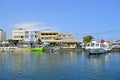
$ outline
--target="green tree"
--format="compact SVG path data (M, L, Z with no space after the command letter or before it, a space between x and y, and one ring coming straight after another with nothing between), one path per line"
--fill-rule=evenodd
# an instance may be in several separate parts
M42 41L40 40L42 39L38 38L38 44Z
M13 44L14 42L14 40L10 39L8 39L9 45Z
M84 37L83 36L83 41L84 43L88 43L92 41L93 37L94 36L89 35Z

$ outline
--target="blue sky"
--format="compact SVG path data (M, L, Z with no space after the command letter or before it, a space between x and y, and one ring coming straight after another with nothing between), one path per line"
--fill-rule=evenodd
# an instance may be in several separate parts
M22 25L26 24L33 25L37 24L38 25L36 26L41 28L42 26L51 28L58 31L63 32L70 32L76 34L74 35L80 34L77 36L84 35L94 33L102 32L120 29L120 0L0 0L0 28L4 30L8 33L8 37L10 37L12 33L12 28L13 30L15 26L18 25L18 26L22 24ZM115 36L112 33L111 37ZM108 32L107 34L109 34Z

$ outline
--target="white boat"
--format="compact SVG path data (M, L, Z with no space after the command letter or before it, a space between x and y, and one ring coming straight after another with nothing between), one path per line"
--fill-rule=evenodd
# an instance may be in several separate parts
M13 51L18 47L0 47L0 51L5 52L9 52Z
M60 50L60 47L52 47L50 50L50 52L56 52Z
M111 51L111 48L107 42L102 43L98 41L93 41L90 43L86 44L85 50L86 50L91 54L97 54L109 52Z

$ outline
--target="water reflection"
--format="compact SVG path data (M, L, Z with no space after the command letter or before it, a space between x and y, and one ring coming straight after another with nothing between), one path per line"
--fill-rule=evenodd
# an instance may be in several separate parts
M104 54L97 55L93 55L85 54L85 56L90 60L87 60L93 63L94 63L98 62L96 63L100 62L104 62L108 61L111 57L111 53L106 53Z
M62 52L50 53L46 53L48 52L42 53L24 52L17 52L11 53L13 52L4 53L0 53L0 79L7 80L12 80L16 79L21 80L19 79L28 80L41 80L39 79L46 80L54 80L58 79L59 80L63 79L68 80L72 79L80 80L78 79L84 80L82 79L89 80L93 80L100 79L107 80L107 78L110 79L116 79L120 76L116 73L120 73L119 64L120 57L120 53L118 52L113 52L100 55L88 55L86 52L82 51L60 51ZM110 76L113 75L113 77ZM111 78L108 78L109 77Z

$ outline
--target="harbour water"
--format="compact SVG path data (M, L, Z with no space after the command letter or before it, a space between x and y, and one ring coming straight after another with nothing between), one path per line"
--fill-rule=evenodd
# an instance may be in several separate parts
M23 52L0 52L0 80L119 80L120 78L120 52L117 51L109 53L98 55L90 55L87 53L83 51L62 51L64 52L46 53L48 52L43 53L39 53Z

